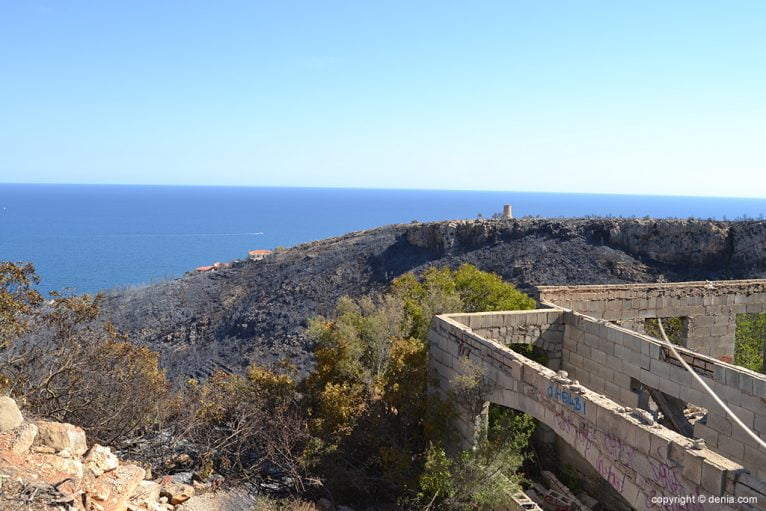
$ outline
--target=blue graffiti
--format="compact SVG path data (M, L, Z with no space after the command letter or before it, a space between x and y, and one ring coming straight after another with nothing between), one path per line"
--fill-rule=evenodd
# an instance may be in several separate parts
M569 407L576 412L587 416L587 401L579 396L573 394L567 390L563 390L558 386L554 387L552 383L547 390L547 395L549 399L554 399Z

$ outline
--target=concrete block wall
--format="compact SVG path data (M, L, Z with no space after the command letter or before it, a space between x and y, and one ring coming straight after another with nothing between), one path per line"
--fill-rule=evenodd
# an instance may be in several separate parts
M686 317L687 335L686 346L694 351L720 359L734 355L736 315L743 313L758 313L766 311L766 280L730 281L615 285L575 286L541 286L537 288L537 298L543 303L548 303L580 312L594 318L618 322L631 329L642 331L641 323L648 318Z
M690 440L657 424L649 425L629 409L590 389L572 385L571 381L496 342L479 336L467 326L445 315L435 318L429 333L431 369L438 375L438 392L447 393L467 360L484 368L486 376L494 385L488 397L490 401L530 414L551 428L570 445L574 447L635 509L656 509L652 497L707 494L712 495L758 495L761 503L766 503L766 491L757 480L744 474L742 466L706 448L694 449ZM464 447L471 446L476 437L476 428L480 421L477 417L463 416L455 424ZM721 505L695 504L683 509L749 509L738 505L733 508ZM462 411L482 409L480 404L463 406Z
M766 481L766 453L727 417L720 407L660 343L651 338L626 329L573 312L567 312L564 317L565 331L562 352L562 368L582 384L627 406L636 407L638 396L630 390L631 378L671 396L709 410L706 423L696 423L694 431L695 437L704 439L711 449L741 464ZM766 376L701 355L682 348L677 349L734 412L766 441Z
M476 334L495 341L506 346L513 344L524 344L533 345L544 350L548 357L548 367L555 370L560 368L564 329L564 312L558 309L539 309L531 311L508 311L450 315L451 319L467 326Z

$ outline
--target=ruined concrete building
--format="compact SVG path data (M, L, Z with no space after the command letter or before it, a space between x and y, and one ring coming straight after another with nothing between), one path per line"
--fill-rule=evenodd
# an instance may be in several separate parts
M739 428L673 355L665 343L643 333L646 321L655 318L679 318L683 326L678 353L749 428L766 441L766 376L728 363L733 359L736 314L766 312L766 280L657 284L537 287L538 310L444 315L436 317L429 333L431 367L438 376L438 392L447 393L467 366L480 367L488 389L482 402L462 403L456 424L464 449L472 446L486 421L489 402L533 415L540 422L539 435L562 465L572 465L591 487L601 486L600 495L625 508L683 510L766 509L766 451ZM544 351L548 362L544 366L508 348L514 344L530 344ZM518 509L535 509L534 503L518 501Z

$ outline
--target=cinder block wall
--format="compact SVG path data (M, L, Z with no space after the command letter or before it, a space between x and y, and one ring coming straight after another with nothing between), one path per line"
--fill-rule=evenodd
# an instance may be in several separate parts
M708 410L707 423L696 423L694 431L695 436L704 439L712 450L740 463L766 481L766 453L726 416L720 407L660 343L648 337L614 325L573 312L566 312L564 318L565 329L562 352L562 368L582 384L627 406L637 407L638 395L631 391L630 380L634 378L647 386ZM679 347L685 358L741 420L766 440L766 376L701 355Z
M734 354L736 315L742 313L758 313L766 311L766 280L743 280L739 281L693 282L658 284L603 285L589 286L542 286L537 288L537 297L541 302L554 304L564 308L574 310L595 318L616 322L634 330L643 331L642 322L648 318L681 317L686 318L687 332L686 346L694 351L717 358L730 357Z
M538 347L545 351L549 360L547 366L552 369L559 370L560 366L564 329L563 311L556 309L540 309L531 311L507 311L466 314L454 314L449 317L471 328L472 332L485 338L493 340L503 345L508 346L512 344L526 344Z
M494 384L488 397L490 401L530 414L551 428L583 457L636 509L655 509L652 497L707 494L712 495L756 495L766 503L766 486L741 470L741 466L706 449L694 449L686 438L661 426L645 424L631 412L612 400L588 389L575 390L553 371L530 360L493 341L478 335L467 326L445 315L435 318L428 336L430 345L430 366L439 378L435 391L446 395L468 360L484 369L486 378ZM484 410L484 403L475 403L460 407L461 415L454 423L465 448L473 444L482 421L479 413L472 416L470 410ZM699 505L692 509L727 509L727 505Z

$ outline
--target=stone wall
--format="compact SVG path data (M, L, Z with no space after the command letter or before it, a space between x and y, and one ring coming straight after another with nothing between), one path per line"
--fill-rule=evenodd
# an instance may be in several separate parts
M651 338L604 321L598 321L575 312L567 312L564 317L565 329L562 353L562 368L583 385L631 407L638 406L638 395L631 390L631 379L685 402L708 409L707 423L696 423L694 431L695 437L705 439L710 448L742 464L761 478L766 479L766 457L750 438L727 418L721 408L699 385L664 346ZM695 353L687 349L677 348L684 358L742 421L766 439L766 376Z
M545 351L549 360L547 367L559 370L560 364L564 330L564 312L557 309L543 309L531 311L512 311L466 314L453 314L449 318L470 327L473 332L481 336L495 341L505 346L513 344L526 344L535 346Z
M656 508L651 498L661 496L698 495L702 493L709 495L757 496L766 504L766 486L743 470L742 466L704 447L696 448L690 440L658 424L602 395L516 353L497 342L480 336L468 326L473 320L460 314L458 322L449 316L436 317L429 332L430 352L430 367L438 377L437 392L447 393L469 363L482 368L487 381L492 383L486 400L530 414L552 429L582 456L636 509ZM463 447L472 446L483 422L481 411L486 409L486 403L462 403L459 407L461 413L455 424ZM757 509L749 506L730 508L716 504L694 504L683 509ZM484 325L481 318L476 329L498 328ZM622 330L612 326L615 332L622 334Z
M736 315L742 313L758 313L766 311L766 280L731 281L581 286L542 286L537 288L537 297L542 303L555 305L580 312L592 317L620 323L634 330L642 330L641 322L648 318L661 318L680 317L685 318L686 334L685 346L699 353L718 358L734 357Z

